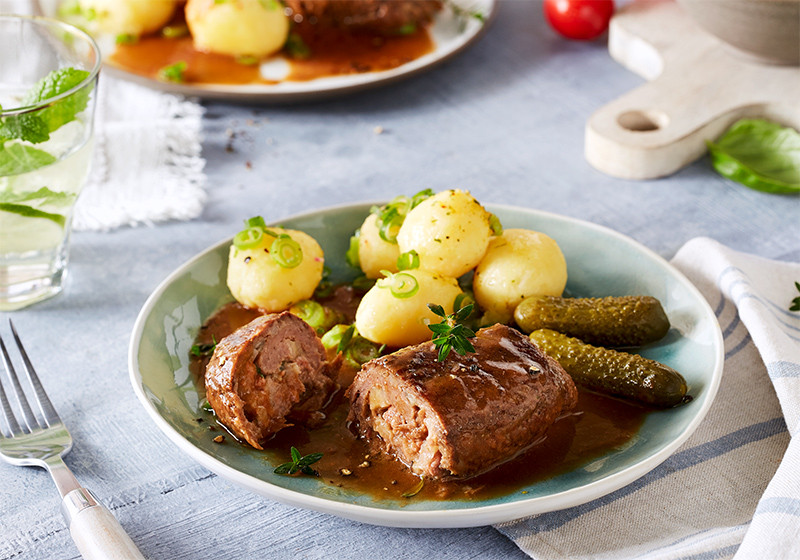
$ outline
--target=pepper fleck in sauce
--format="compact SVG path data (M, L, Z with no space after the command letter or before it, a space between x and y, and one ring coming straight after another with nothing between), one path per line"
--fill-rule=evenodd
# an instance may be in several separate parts
M482 500L521 491L537 482L580 467L614 449L620 448L634 437L651 409L589 392L579 391L579 400L576 408L553 425L542 440L511 460L481 475L465 480L427 480L415 496L431 500L443 499ZM263 446L285 454L288 461L288 449L294 445L302 455L321 452L324 457L312 466L326 483L370 495L378 499L404 500L403 494L417 491L420 480L398 461L383 454L371 453L367 444L350 433L346 420L350 404L341 390L328 410L328 420L322 427L311 430L298 425L283 429ZM201 344L220 339L260 315L259 311L233 303L222 307L205 324L197 340ZM354 311L357 300L350 289L338 289L326 304L345 312ZM202 377L208 358L201 358L192 363L199 390L203 393ZM353 372L346 372L340 377L352 379Z

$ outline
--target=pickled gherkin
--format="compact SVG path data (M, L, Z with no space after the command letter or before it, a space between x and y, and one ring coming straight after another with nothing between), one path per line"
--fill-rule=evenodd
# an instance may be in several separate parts
M638 355L590 345L579 340L548 329L539 329L530 334L531 340L544 352L559 362L570 375L578 386L599 393L633 400L653 407L671 407L683 403L687 390L686 381L678 372L660 363Z
M669 331L670 323L659 301L655 298L647 296L631 296L596 298L564 298L553 296L535 296L526 299L517 306L514 315L516 322L523 331L529 333L538 329L551 329L597 346L614 347L639 346L661 339Z

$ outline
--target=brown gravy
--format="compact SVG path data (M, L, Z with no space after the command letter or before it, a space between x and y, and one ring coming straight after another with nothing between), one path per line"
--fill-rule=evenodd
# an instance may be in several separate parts
M581 390L577 407L568 415L558 420L547 433L545 439L513 459L479 476L459 481L426 481L416 496L422 499L436 499L482 500L518 492L526 492L526 488L539 481L573 470L628 442L637 432L651 409ZM317 452L323 453L323 458L312 466L324 481L332 485L371 495L377 499L404 500L403 494L417 490L420 480L399 462L383 455L371 454L366 444L351 433L346 425L349 403L341 390L328 412L329 419L321 428L310 430L297 426L284 429L265 445L265 449L274 450L289 459L289 450L293 445L304 455ZM260 315L258 310L248 309L235 302L222 307L205 323L198 337L197 343L208 343L221 338ZM351 291L339 288L325 304L353 314L357 303ZM193 360L192 367L200 394L204 393L202 378L208 358ZM353 372L344 372L342 377L352 376Z
M329 76L388 70L409 62L432 51L435 46L427 30L422 28L406 35L387 36L364 31L352 32L303 24L294 26L293 31L298 34L309 48L311 55L305 59L288 58L290 70L286 81L306 81ZM189 84L225 84L232 85L255 84L270 84L275 82L263 79L258 66L239 63L234 57L195 50L191 37L171 38L154 35L140 38L136 43L118 45L107 61L111 64L123 70L152 79L158 79L160 69L181 61L188 63L183 80Z

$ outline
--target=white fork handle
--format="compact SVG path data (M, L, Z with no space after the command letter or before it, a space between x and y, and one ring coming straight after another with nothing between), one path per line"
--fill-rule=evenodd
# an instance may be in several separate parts
M68 523L71 535L84 560L146 560L111 512L96 499L87 489L79 488L67 494L62 501L62 512Z

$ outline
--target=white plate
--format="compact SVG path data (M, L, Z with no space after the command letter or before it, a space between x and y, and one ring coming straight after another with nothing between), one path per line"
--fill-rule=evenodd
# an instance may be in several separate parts
M104 71L111 75L149 87L173 93L204 98L250 102L282 103L318 99L359 91L399 81L435 67L461 52L480 38L496 13L498 0L457 0L457 4L483 16L483 21L468 15L456 15L448 5L436 15L429 30L435 46L433 51L407 63L389 70L325 77L307 81L283 81L273 84L254 84L242 85L220 84L181 84L165 82L133 73L109 64L105 64ZM60 0L39 0L39 11L54 18ZM271 69L282 60L278 57L272 63L262 66L272 79ZM108 52L114 48L113 43L100 39L102 50Z

